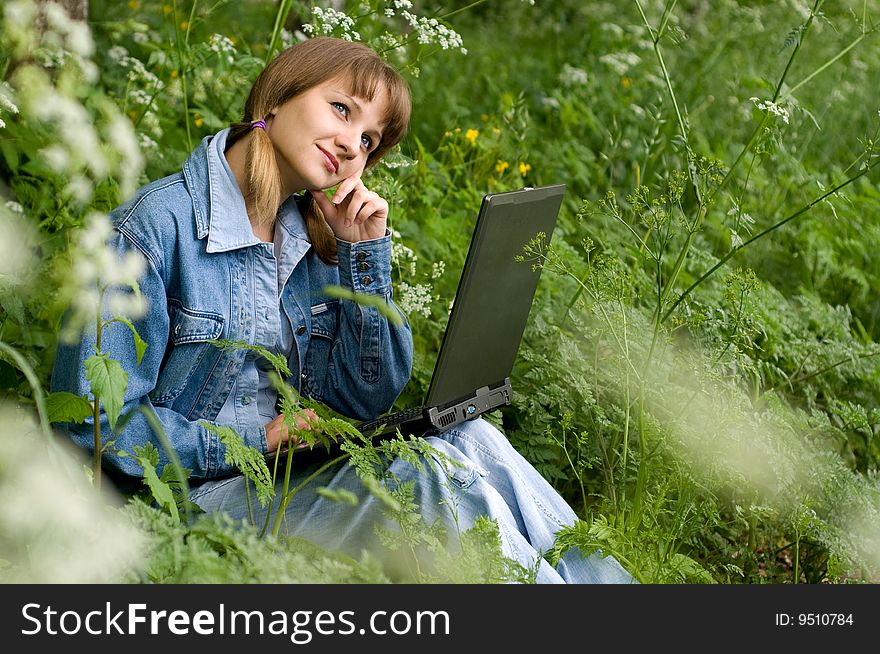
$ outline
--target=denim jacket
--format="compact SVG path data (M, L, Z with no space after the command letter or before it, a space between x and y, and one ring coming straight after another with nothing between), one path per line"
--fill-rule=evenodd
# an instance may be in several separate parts
M222 349L210 341L217 339L255 343L255 311L263 311L255 295L254 267L272 248L252 235L237 241L218 237L231 210L231 194L223 192L223 174L210 142L219 135L205 138L184 164L182 171L143 187L131 200L110 214L115 228L110 244L120 255L137 250L147 259L147 271L138 284L149 306L146 315L133 323L148 346L141 362L137 363L133 337L121 324L102 332L102 350L121 363L129 378L120 420L114 433L102 413L103 442L114 440L113 448L131 453L133 446L152 441L160 452L160 469L169 459L141 407L152 408L182 465L192 470L193 479L215 478L235 472L225 460L225 446L200 421L213 422L227 401L249 353L246 349ZM354 243L338 241L338 266L324 264L310 248L304 252L281 290L280 310L293 328L294 338L288 362L292 374L288 381L300 392L353 419L371 419L389 409L409 379L412 363L412 335L407 321L398 326L386 320L376 308L327 296L324 287L337 284L360 293L380 295L391 303L390 236L378 239ZM94 331L73 344L59 344L52 376L52 388L83 396L89 393L83 362L94 353ZM305 250L309 245L294 196L283 203L275 229L287 229L285 244ZM264 427L251 418L232 425L249 446L268 451ZM104 454L105 465L122 475L141 476L142 470L133 458ZM93 452L92 420L84 424L66 424L69 435L79 445ZM242 415L256 416L246 410L254 398L245 393L234 400Z

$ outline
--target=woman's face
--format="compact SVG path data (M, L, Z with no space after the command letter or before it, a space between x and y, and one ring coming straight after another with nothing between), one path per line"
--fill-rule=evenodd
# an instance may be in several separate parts
M387 91L381 88L372 101L350 96L346 82L335 78L312 88L273 110L274 115L266 120L266 131L273 144L286 195L305 190L326 189L336 185L344 179L363 172L369 153L379 145L387 101Z

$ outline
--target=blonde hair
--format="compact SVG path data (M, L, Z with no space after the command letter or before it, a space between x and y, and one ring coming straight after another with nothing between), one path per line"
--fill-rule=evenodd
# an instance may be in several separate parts
M315 37L297 44L281 52L260 73L251 89L241 122L233 123L227 141L229 146L247 133L253 133L247 150L245 167L247 186L243 191L258 224L268 224L275 220L278 207L283 200L281 179L271 141L263 129L251 129L251 122L268 117L268 113L291 99L328 80L340 78L348 82L351 95L370 101L382 88L387 92L387 100L381 142L368 156L366 167L372 166L404 137L409 121L412 106L409 90L401 75L374 51L363 44L330 37ZM336 240L313 198L309 198L304 217L310 240L319 257L327 263L336 264Z

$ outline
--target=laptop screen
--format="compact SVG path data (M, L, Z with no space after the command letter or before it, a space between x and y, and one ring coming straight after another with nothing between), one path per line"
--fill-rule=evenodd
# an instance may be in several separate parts
M471 395L477 388L498 386L511 374L540 276L540 269L534 272L530 262L517 262L515 258L523 253L523 246L542 231L549 240L554 230L564 191L564 184L487 195L483 200L426 400L426 406L442 406Z

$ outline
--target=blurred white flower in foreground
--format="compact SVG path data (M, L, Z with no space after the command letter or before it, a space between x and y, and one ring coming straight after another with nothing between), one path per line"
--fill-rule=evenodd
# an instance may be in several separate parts
M121 581L142 559L142 536L112 504L122 504L122 499L107 492L99 493L88 482L83 467L85 460L79 451L65 441L50 446L31 414L7 404L0 404L0 581L8 583L111 583Z

